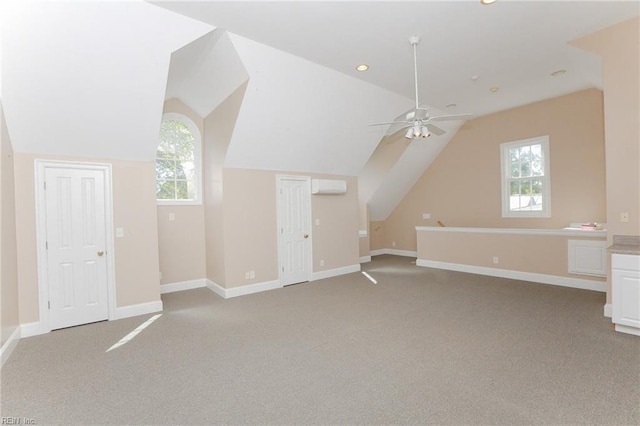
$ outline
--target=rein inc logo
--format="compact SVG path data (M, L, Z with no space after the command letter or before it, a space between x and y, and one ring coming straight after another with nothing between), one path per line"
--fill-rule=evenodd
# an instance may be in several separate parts
M5 425L34 425L36 424L35 419L24 417L6 417L4 416L0 418L0 424Z

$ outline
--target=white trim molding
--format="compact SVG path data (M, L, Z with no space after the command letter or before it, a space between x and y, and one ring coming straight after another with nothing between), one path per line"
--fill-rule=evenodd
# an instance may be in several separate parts
M216 294L225 299L251 294L275 289L282 288L280 280L275 280L241 286L229 288L225 288L216 283L207 279L206 282L206 286Z
M502 269L477 266L427 260L421 259L417 259L416 265L420 266L462 272L513 279L574 288L603 292L606 292L606 282L543 274Z
M359 263L366 263L371 262L371 256L363 256L359 257Z
M20 330L21 338L25 338L39 335L48 333L52 330L43 329L42 323L39 321L35 322L20 324Z
M21 337L21 326L16 326L14 330L4 344L0 349L0 368L2 368L11 355Z
M376 256L386 254L406 257L410 257L417 258L417 251L403 250L388 248L383 249L371 250L370 253L371 256Z
M561 229L548 229L526 228L483 228L461 227L443 227L415 226L416 231L443 232L466 233L501 234L530 235L559 236L579 237L588 238L606 238L607 234L607 230L599 230Z
M640 329L635 327L628 326L620 324L615 324L615 331L633 335L640 336Z
M314 272L312 276L312 281L324 279L338 276L355 272L359 272L361 268L359 263L354 265L351 265L343 267L332 269Z
M206 279L199 279L195 280L163 284L160 285L160 290L161 294L163 294L181 291L193 289L197 288L206 287Z
M610 303L608 303L604 305L604 316L610 318L612 318L612 304Z
M121 307L117 307L115 311L115 320L131 317L153 313L157 312L161 312L163 309L163 304L161 300L157 301L138 304Z

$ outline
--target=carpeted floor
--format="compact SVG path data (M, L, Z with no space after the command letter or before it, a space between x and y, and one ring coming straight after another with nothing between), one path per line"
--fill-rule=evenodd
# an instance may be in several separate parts
M163 295L165 311L161 317L126 344L106 354L106 350L152 315L72 328L22 340L2 370L1 415L32 419L38 424L509 424L640 424L640 338L613 332L611 322L601 314L606 297L601 293L417 267L407 258L381 255L362 267L379 282L376 286L359 273L226 300L204 288Z

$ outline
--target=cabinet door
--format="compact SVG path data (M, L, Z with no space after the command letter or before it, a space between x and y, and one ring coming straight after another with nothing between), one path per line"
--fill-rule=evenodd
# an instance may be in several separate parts
M635 271L612 269L612 319L614 323L634 327L640 328L640 271Z

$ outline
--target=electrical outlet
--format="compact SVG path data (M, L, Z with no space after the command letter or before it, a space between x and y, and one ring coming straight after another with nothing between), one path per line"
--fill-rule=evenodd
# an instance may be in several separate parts
M628 223L629 221L629 213L627 212L621 212L620 215L620 221L624 223Z
M251 272L249 271L245 273L245 279L250 279L251 277Z
M255 271L250 271L250 279L255 279Z
M169 221L174 221L175 219L175 214L173 213L169 213Z
M499 262L499 258L498 256L494 256L493 258L493 262L494 264L498 264Z
M320 266L323 267L325 266L325 262L324 259L321 259L320 262Z
M392 243L392 247L395 247L396 246L396 242L394 240Z
M422 218L425 219L430 219L431 217L430 213L423 213Z

